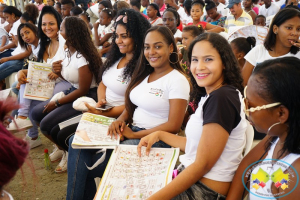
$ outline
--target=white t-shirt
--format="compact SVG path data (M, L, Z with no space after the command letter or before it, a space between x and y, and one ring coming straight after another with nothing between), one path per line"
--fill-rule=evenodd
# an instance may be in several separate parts
M15 48L13 52L10 54L13 56L17 55L26 51L26 49L21 47L19 41L18 44L17 48Z
M178 10L177 11L178 15L179 13L180 19L183 23L183 24L187 24L186 23L189 19L189 17L186 13L183 7L180 6Z
M227 9L226 6L224 4L220 3L219 4L217 7L217 11L224 17L228 15L229 11L228 7Z
M272 1L270 7L266 9L265 5L262 5L259 9L259 15L264 15L266 17L277 14L280 9L280 7L279 7L273 2Z
M67 81L74 87L78 89L79 87L79 68L84 67L82 66L88 65L88 63L84 57L79 53L77 51L70 57L66 56L62 63L62 69L61 74L63 78ZM91 88L97 87L96 80L95 82L95 77L93 77L90 87ZM64 50L67 52L68 50L69 49Z
M9 36L11 36L11 34L15 36L16 38L18 34L18 32L17 31L20 24L21 24L20 19L14 22L12 27L10 31L9 32ZM9 40L9 43L13 42ZM16 48L12 48L10 49L14 49Z
M1 23L1 18L0 21L0 28L3 28L9 24L6 20L4 23Z
M178 28L175 34L174 33L174 38L182 38L182 33Z
M107 26L103 26L104 28L102 30L101 34L101 38L104 37L105 34L112 33L114 32L114 26L113 28L114 21L110 21L112 22ZM112 38L111 36L108 40L109 44L110 43L112 42ZM100 34L99 31L98 33Z
M265 61L266 60L279 58L283 57L292 56L296 57L300 59L300 53L294 54L288 53L282 56L276 57L272 57L269 53L267 49L265 48L263 44L255 46L253 49L252 48L244 58L252 65L255 67L256 65Z
M106 71L104 73L102 77L102 81L103 83L106 87L106 100L109 105L116 106L124 105L125 103L125 93L127 88L130 81L131 80L125 79L123 77L123 72L125 68L125 67L118 69L117 67L119 63L122 58L121 58L116 62Z
M38 57L38 53L40 49L40 41L39 39L38 45L35 47L34 45L30 44L32 50L32 54L31 57L33 57L37 58Z
M231 182L236 171L243 157L242 154L246 141L246 134L247 122L243 110L244 106L242 102L242 97L239 91L232 86L226 85L204 97L202 97L194 114L190 118L187 124L185 132L186 134L186 139L185 154L180 156L179 159L182 165L186 168L190 165L195 162L198 147L201 137L203 129L203 125L210 123L217 123L223 127L228 132L229 136L228 140L222 153L218 160L209 172L204 175L208 179L225 182Z
M158 18L152 21L149 20L149 21L151 25L151 26L155 26L161 24L163 24L162 18L158 17Z
M44 63L51 64L56 61L63 60L64 60L66 56L65 57L65 53L64 46L66 41L61 35L60 33L59 35L59 45L58 49L56 53L52 58L48 58L46 62L44 59ZM48 50L47 48L46 51Z
M285 4L285 0L280 0L278 1L273 1L274 5L275 3L280 9L282 5Z
M169 102L170 99L183 99L188 100L189 98L190 86L188 81L185 76L176 70L172 70L171 72L160 78L152 82L148 83L148 76L138 85L130 92L130 98L131 102L137 106L134 112L133 117L133 125L141 128L150 129L154 127L158 126L168 121L169 111L170 107Z

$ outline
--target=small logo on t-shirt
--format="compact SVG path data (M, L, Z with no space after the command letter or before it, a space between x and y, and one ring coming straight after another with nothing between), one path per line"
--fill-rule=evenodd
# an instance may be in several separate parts
M128 82L127 78L125 78L121 75L119 75L117 79L117 81L122 83L123 84L128 84Z
M151 88L149 92L150 94L154 94L155 96L162 97L164 93L164 91L160 89L156 88Z

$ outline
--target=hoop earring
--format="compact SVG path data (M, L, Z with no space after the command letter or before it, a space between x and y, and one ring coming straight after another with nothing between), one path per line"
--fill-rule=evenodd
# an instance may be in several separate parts
M271 129L275 126L281 124L281 122L276 122L278 123L275 123L269 127L267 131L267 135L268 135Z
M169 61L171 64L177 64L179 61L179 56L177 52L173 52L171 54L170 52ZM175 63L170 60L170 56L174 53L177 55L177 61Z

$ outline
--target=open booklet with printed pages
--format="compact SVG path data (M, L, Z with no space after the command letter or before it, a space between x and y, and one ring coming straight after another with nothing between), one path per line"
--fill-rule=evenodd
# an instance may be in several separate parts
M90 113L84 113L81 118L78 126L72 143L72 147L75 149L88 149L111 148L115 148L120 142L120 138L118 135L117 139L108 135L107 134L109 126L116 119Z
M53 93L55 85L55 80L51 80L48 78L48 74L52 72L52 68L51 64L41 63L37 62L29 61L28 67L27 78L28 83L26 83L24 94L24 98L42 101L45 101L49 99L53 96Z
M102 178L95 197L94 200L134 199L145 200L172 181L172 174L180 152L179 148L151 148L149 156L146 156L146 148L143 146L141 151L142 155L141 157L138 156L137 151L137 145L119 145L113 152L111 156Z

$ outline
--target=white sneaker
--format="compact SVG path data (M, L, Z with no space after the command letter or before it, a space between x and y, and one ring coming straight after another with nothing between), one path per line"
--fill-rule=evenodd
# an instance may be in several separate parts
M32 149L41 145L42 145L42 143L40 138L39 136L36 140L32 140L32 138L27 135L26 136L24 139L29 145L30 147L30 149Z
M59 148L55 145L52 145L55 147L53 151L49 156L51 162L55 162L60 161L63 156L64 152L63 150L57 149Z
M56 167L55 172L58 173L62 173L67 171L68 154L68 152L65 152L64 150L63 156L58 166Z
M13 120L9 125L7 129L7 130L12 131L16 131L22 129L28 129L32 127L33 126L30 120L29 119L29 118L26 119L16 118L14 122Z

